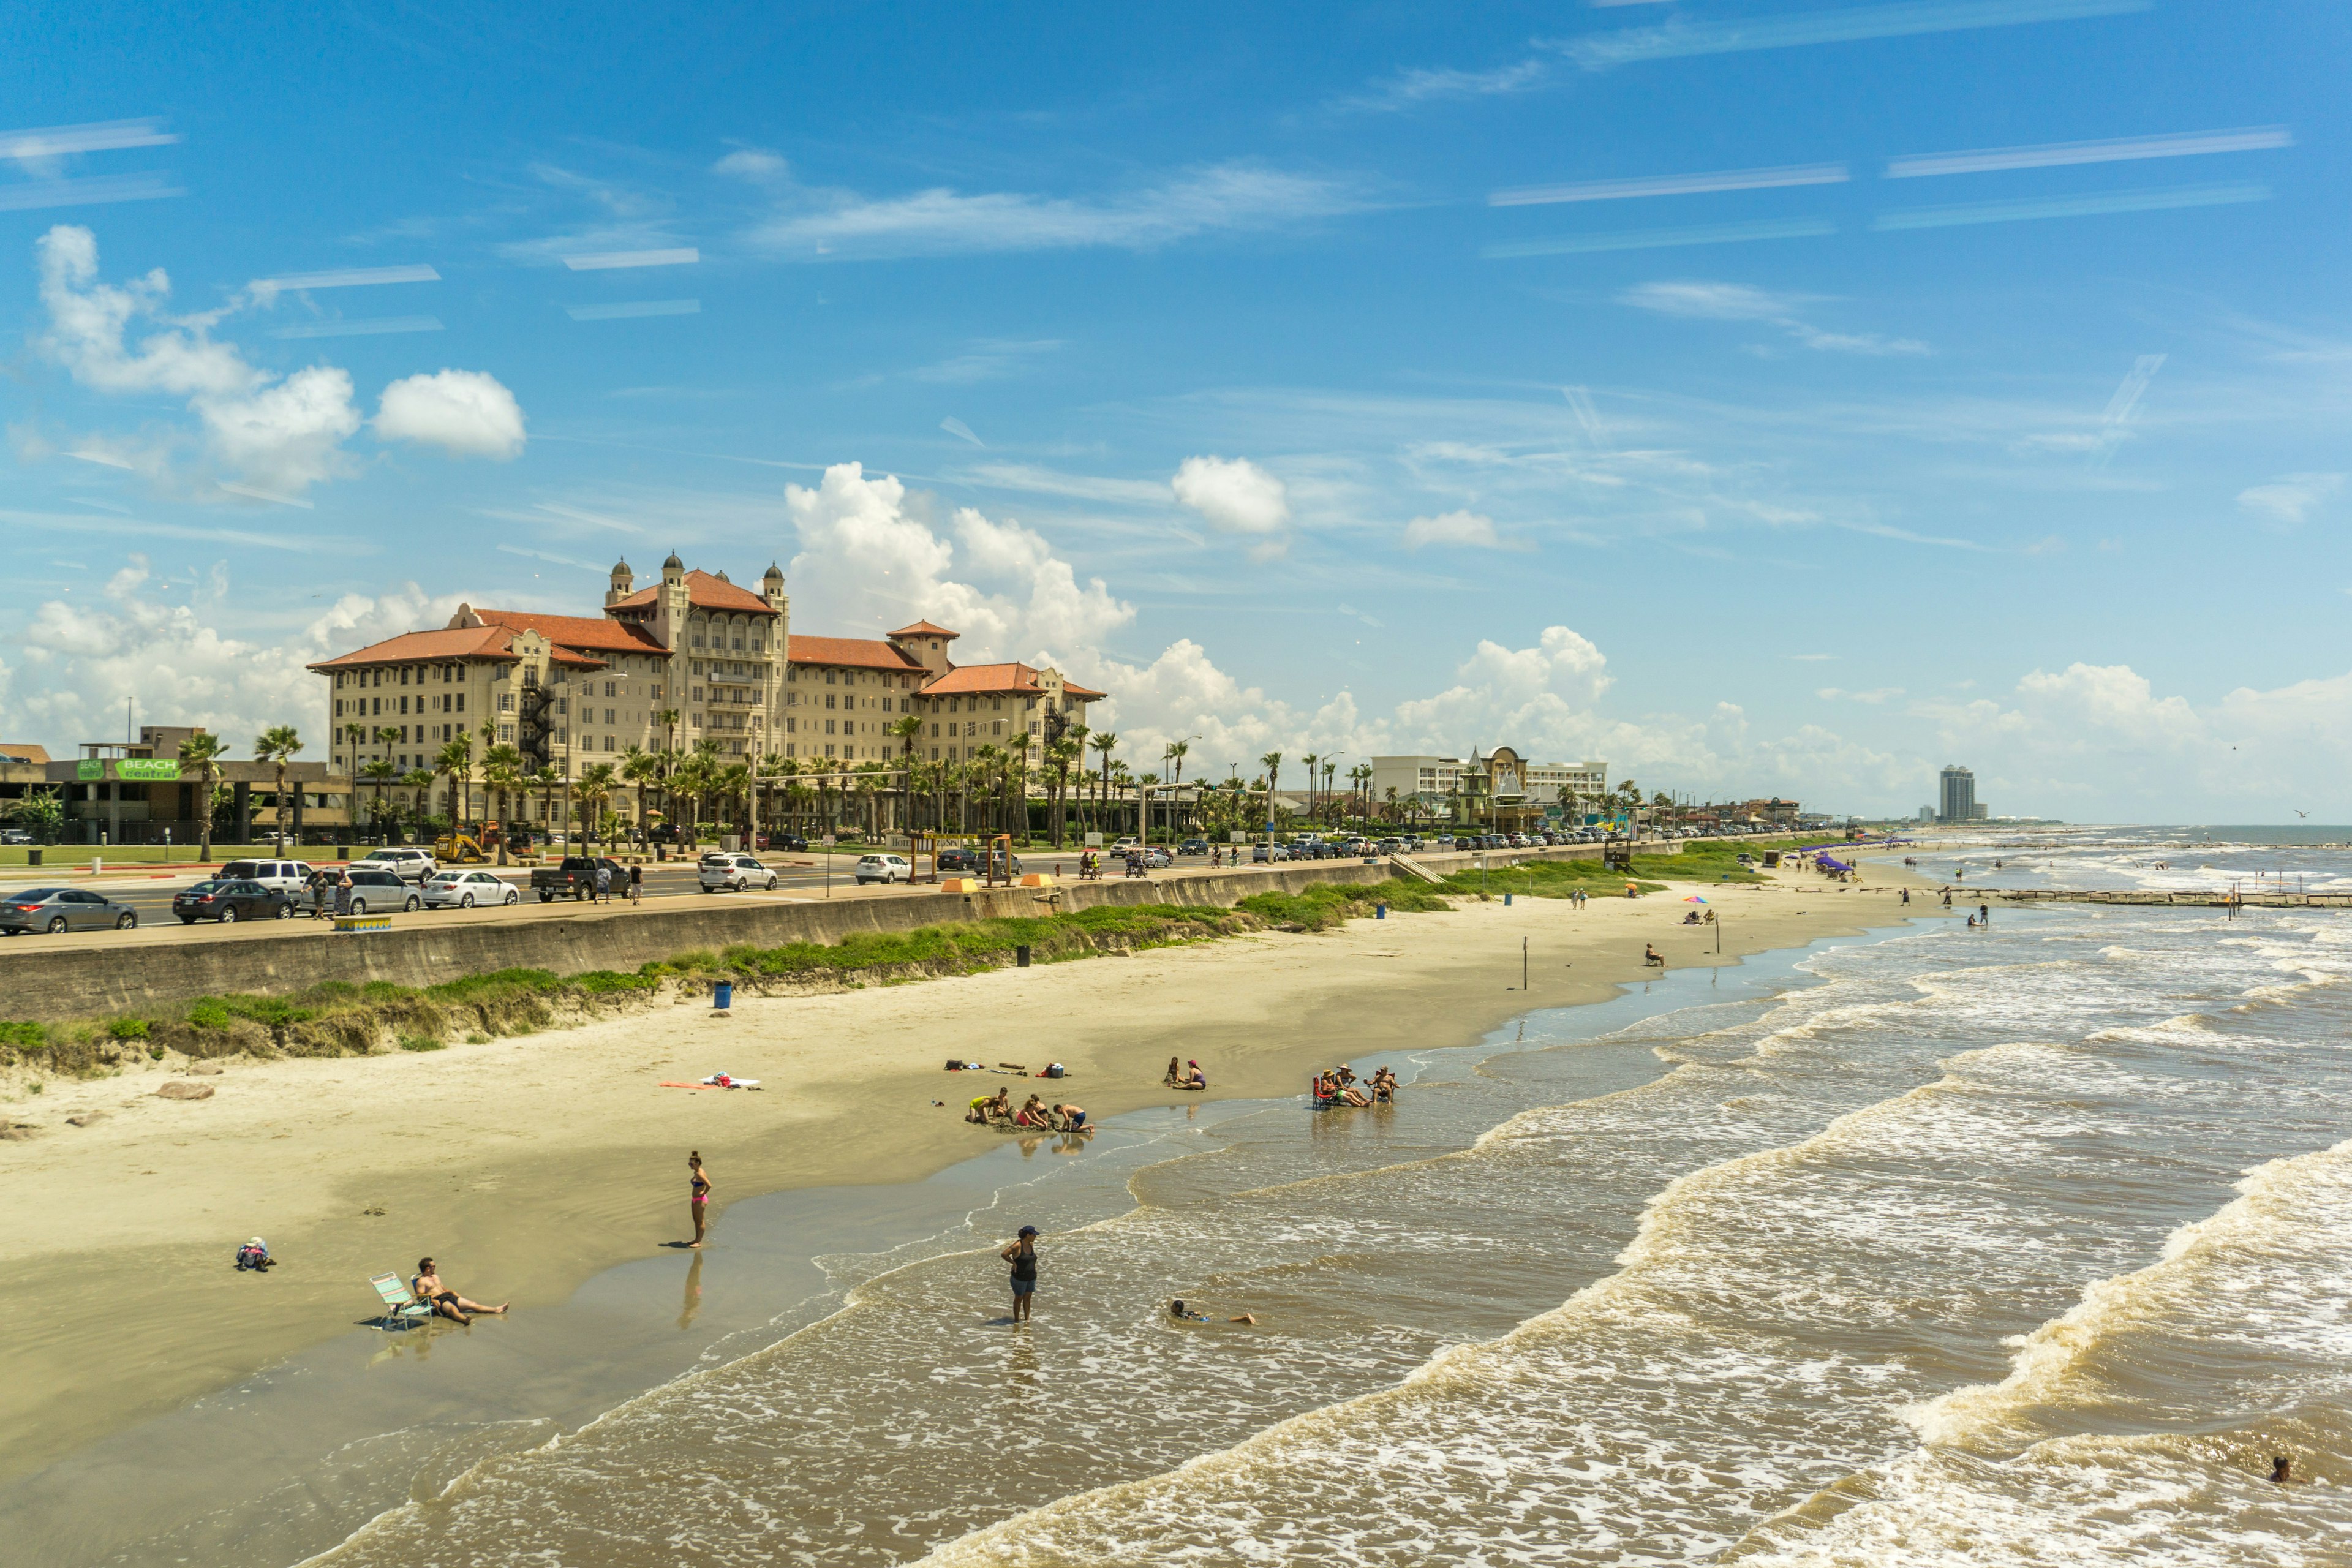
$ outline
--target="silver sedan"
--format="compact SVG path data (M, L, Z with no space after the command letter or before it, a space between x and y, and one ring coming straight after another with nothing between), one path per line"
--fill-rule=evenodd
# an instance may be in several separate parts
M0 932L10 935L36 931L56 934L72 931L114 928L127 930L136 927L139 920L134 910L84 889L37 888L0 893Z

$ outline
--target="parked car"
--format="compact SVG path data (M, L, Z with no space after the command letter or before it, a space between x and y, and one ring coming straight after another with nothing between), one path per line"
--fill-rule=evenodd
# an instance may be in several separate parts
M1263 864L1285 862L1295 858L1291 847L1279 844L1270 844L1260 842L1253 846L1252 859L1253 864Z
M34 841L33 836L29 830L18 828L0 829L0 845L10 846L30 846Z
M907 858L894 854L869 854L861 857L856 867L856 879L859 885L878 881L886 884L910 881L912 873L912 864Z
M723 890L774 889L778 882L775 873L749 854L738 853L719 857L715 862L707 856L699 868L698 878L702 889L707 893Z
M0 894L0 931L9 935L36 931L58 935L70 930L133 929L138 922L135 910L83 889L37 888Z
M1184 840L1176 852L1181 855L1189 856L1207 855L1210 851L1210 847L1205 839L1194 837Z
M1114 854L1122 854L1128 849L1139 847L1140 840L1135 836L1121 836L1111 845L1110 852Z
M221 923L234 923L241 920L290 918L298 902L293 895L253 879L223 877L203 880L173 895L173 912L183 924L192 924L203 918Z
M810 847L807 839L801 835L785 832L761 835L759 839L759 847L772 851L808 852Z
M382 913L396 909L404 911L415 911L422 908L422 895L396 872L373 868L353 868L350 873L352 884L349 910L352 914Z
M593 898L596 892L596 878L599 866L611 868L611 887L618 893L625 893L628 883L628 868L607 857L566 857L557 867L534 868L530 875L530 887L543 904L558 897L570 897L577 900Z
M478 905L505 906L519 904L521 892L515 885L486 870L464 870L452 868L437 871L420 889L426 908L473 908Z
M404 881L421 885L439 868L432 851L414 847L378 848L363 858L352 864L351 869L355 872L362 868L393 873Z
M283 860L242 860L225 863L215 879L223 882L253 881L275 891L282 892L299 903L314 868L307 862Z

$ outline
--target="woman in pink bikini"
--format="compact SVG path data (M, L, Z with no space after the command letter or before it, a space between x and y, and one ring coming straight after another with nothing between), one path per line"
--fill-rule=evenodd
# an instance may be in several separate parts
M707 1229L708 1207L713 1188L698 1152L690 1152L688 1161L690 1173L691 1210L695 1239L688 1246L692 1248L700 1248L703 1245Z

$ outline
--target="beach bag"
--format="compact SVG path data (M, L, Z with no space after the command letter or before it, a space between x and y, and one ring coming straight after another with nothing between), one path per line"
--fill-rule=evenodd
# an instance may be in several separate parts
M266 1247L248 1243L240 1247L236 1256L236 1267L240 1270L265 1270L269 1265L270 1259Z

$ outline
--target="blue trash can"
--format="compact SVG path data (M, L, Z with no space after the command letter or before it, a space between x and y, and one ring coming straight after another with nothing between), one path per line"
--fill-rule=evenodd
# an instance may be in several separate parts
M732 982L721 981L714 984L713 997L713 1008L719 1011L728 1011L731 1008Z
M1376 920L1386 920L1389 907L1384 903L1376 903Z
M1514 895L1510 892L1507 892L1504 899L1504 902L1507 908L1511 906Z

